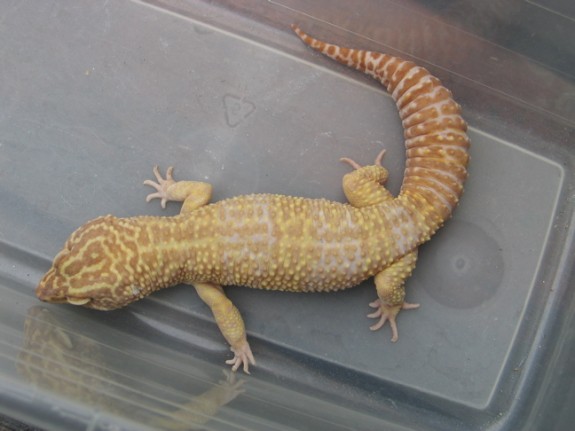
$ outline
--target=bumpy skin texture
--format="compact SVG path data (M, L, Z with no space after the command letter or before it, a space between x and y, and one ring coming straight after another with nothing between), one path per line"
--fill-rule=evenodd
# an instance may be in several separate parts
M368 316L379 320L370 329L377 330L389 320L393 341L397 340L396 316L400 310L419 306L405 302L404 282L415 266L418 246L429 239L451 214L458 202L467 174L469 140L459 106L445 87L426 70L408 61L380 53L343 48L313 39L294 26L294 31L309 46L342 63L371 75L385 85L396 102L405 131L407 157L404 181L399 196L393 197L384 187L388 172L381 166L382 151L372 166L361 167L351 159L342 159L355 169L343 178L343 189L350 204L269 194L246 195L210 204L211 186L205 183L173 180L171 167L164 180L158 169L154 169L156 180L144 182L157 190L147 200L159 198L163 208L168 200L183 201L181 213L175 217L138 217L121 219L110 216L101 217L87 223L72 234L37 288L38 298L51 302L64 302L104 310L122 307L159 289L181 283L192 284L212 311L219 327L235 355L229 362L236 371L242 364L246 373L250 363L255 364L239 311L224 294L221 285L242 285L263 289L299 292L332 291L349 288L374 275L378 299L370 304L376 311Z

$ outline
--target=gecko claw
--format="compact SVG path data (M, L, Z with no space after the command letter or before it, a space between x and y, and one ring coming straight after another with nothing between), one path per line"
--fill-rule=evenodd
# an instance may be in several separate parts
M368 318L379 318L379 321L370 327L370 330L374 331L378 330L385 325L388 321L392 332L391 342L395 342L399 339L396 318L397 314L402 310L414 309L418 308L420 304L407 303L405 302L401 305L392 306L385 303L378 299L368 304L369 306L377 310L367 315Z
M243 365L243 370L246 374L250 374L249 369L250 364L255 366L256 362L250 347L246 340L241 346L237 348L231 347L230 349L234 354L234 358L226 361L226 364L232 365L232 371L235 372Z

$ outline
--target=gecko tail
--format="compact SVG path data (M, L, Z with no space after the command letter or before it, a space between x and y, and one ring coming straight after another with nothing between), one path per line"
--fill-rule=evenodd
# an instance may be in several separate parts
M369 73L364 59L372 53L367 51L342 47L316 39L304 32L299 26L292 24L291 28L305 44L317 51L334 60L349 67L351 67L363 72Z
M366 73L381 82L395 101L403 125L406 149L406 167L401 191L397 199L401 205L411 213L425 214L426 222L416 234L416 244L426 241L451 215L456 206L463 191L463 184L467 177L468 151L470 143L467 133L467 124L461 116L461 107L453 100L451 92L442 85L441 81L424 68L401 58L377 52L341 47L315 39L304 32L295 24L292 28L305 44L340 63Z

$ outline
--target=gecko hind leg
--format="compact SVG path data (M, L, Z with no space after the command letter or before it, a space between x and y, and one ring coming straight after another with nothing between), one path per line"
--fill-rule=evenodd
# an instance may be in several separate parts
M381 203L392 200L393 197L388 190L384 187L387 181L389 175L387 170L382 165L382 160L386 150L382 150L377 156L373 165L362 166L350 158L342 158L339 160L350 165L355 170L343 176L343 186L344 192L348 200L351 205L358 208L381 204Z
M256 362L246 337L245 325L239 311L228 298L225 294L221 286L213 283L201 283L196 282L192 283L201 299L209 306L215 318L217 324L226 341L231 345L230 349L234 354L234 358L226 361L226 364L232 365L232 371L237 371L243 364L243 369L245 373L249 374L249 365L255 365Z
M395 343L398 339L398 332L396 320L398 314L401 310L416 309L421 305L404 302L405 294L404 283L415 267L417 258L417 249L404 256L376 275L374 279L378 296L377 300L369 304L372 308L376 308L376 311L368 315L369 318L379 318L378 322L369 328L373 331L379 330L388 321L392 331L392 336L391 341Z

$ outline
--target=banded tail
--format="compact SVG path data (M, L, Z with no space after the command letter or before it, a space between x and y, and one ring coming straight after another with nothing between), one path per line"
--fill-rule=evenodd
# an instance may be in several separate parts
M414 210L425 215L425 223L418 235L421 242L426 241L443 223L449 217L456 206L463 191L463 184L467 176L468 150L470 142L466 132L468 126L460 115L461 107L452 98L451 92L442 85L439 79L431 75L426 69L408 61L382 53L341 47L318 40L308 35L293 24L293 31L309 46L327 56L343 64L361 71L373 77L382 83L395 101L403 124L407 158L404 178L400 193L396 200L409 211Z

